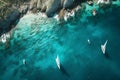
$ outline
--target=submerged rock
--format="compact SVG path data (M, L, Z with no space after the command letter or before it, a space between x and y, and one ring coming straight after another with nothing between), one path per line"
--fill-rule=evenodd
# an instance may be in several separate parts
M111 0L98 0L97 4L110 4L111 2Z
M86 2L88 3L88 4L92 6L93 5L93 1L91 0L90 0Z
M96 16L97 12L96 8L95 10L94 8L92 11L93 16Z

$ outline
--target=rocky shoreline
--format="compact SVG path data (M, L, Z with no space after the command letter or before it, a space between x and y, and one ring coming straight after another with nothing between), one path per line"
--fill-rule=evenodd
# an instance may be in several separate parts
M61 23L68 20L69 18L74 17L77 13L78 12L84 12L89 16L96 16L98 13L100 8L102 9L106 9L110 7L115 5L120 6L120 1L118 0L114 1L108 0L89 0L85 2L77 0L58 0L60 1L56 0L28 0L25 2L24 0L18 3L14 1L9 1L13 3L12 5L8 2L7 4L5 1L5 0L2 1L5 3L6 3L5 5L1 6L0 7L0 37L1 35L0 40L1 41L4 43L2 40L3 39L7 39L6 35L10 34L8 35L10 36L11 34L11 30L17 23L22 16L30 14L36 14L40 13L42 17L48 18L51 17L55 18L57 21ZM9 41L8 39L7 43ZM8 38L10 39L10 37Z
M0 3L4 5L0 5L0 34L5 33L7 29L8 30L12 29L11 28L11 25L12 27L14 23L15 25L16 20L17 20L22 16L28 12L34 13L43 12L49 17L55 15L53 14L57 12L55 11L58 11L64 7L65 8L71 7L74 3L74 1L72 0L58 0L60 1L56 0L21 0L23 1L15 0L10 1L12 0L10 0L6 1L8 0L4 0L0 1Z

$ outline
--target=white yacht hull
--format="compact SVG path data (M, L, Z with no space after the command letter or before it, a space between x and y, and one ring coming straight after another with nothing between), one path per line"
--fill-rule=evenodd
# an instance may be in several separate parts
M101 45L101 49L104 55L106 52L106 45L108 40L105 40L107 41L103 44L105 45Z
M57 66L60 70L60 61L58 55L56 59L55 58Z

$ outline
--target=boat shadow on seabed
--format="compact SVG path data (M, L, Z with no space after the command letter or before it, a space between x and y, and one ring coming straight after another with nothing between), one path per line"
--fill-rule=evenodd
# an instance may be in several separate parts
M68 77L70 77L69 73L67 71L62 65L61 63L60 68L60 72L64 75Z
M111 58L109 53L106 51L104 55L107 59L110 59Z

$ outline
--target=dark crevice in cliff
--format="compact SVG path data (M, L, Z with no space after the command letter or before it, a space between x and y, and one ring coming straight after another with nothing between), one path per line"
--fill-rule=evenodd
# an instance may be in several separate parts
M6 18L6 19L0 22L0 36L5 33L9 32L12 28L14 28L19 21L19 20L21 16L20 12L17 10L15 10L11 12Z

